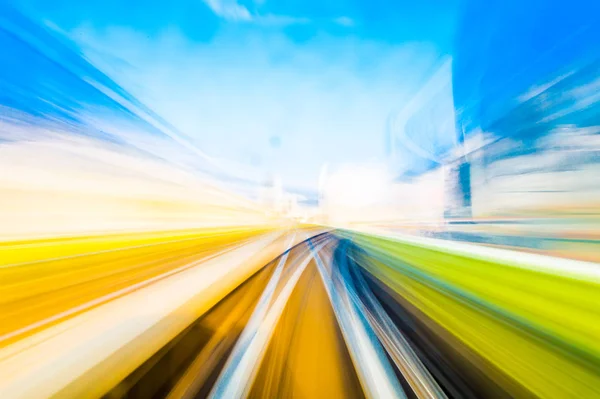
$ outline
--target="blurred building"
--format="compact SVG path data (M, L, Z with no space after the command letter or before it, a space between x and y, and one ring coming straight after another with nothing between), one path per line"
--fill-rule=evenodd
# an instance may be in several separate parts
M599 208L600 202L600 156L600 47L600 25L596 20L600 12L600 3L581 0L566 2L499 0L486 1L467 0L457 34L452 63L443 64L407 105L390 117L387 134L389 161L399 185L405 187L406 196L415 196L422 192L422 177L440 171L443 175L443 214L446 219L556 212L560 210ZM430 201L432 206L439 206L440 201ZM412 212L411 207L403 204L407 212Z
M274 215L286 217L299 218L307 218L306 209L307 207L300 204L305 198L300 194L289 192L284 190L281 178L276 175L270 175L265 181L259 191L259 203Z
M441 165L444 154L456 146L458 139L455 127L455 115L453 97L451 61L445 60L436 71L412 98L397 111L392 113L388 120L386 135L387 151L389 157L388 162L393 172L399 181L407 181Z
M446 60L413 97L410 102L391 115L388 123L387 136L389 163L395 177L393 200L394 208L390 215L396 222L424 220L438 220L444 217L458 216L467 217L470 213L470 191L469 168L465 166L463 150L455 126L455 109L453 97L451 61Z
M474 216L501 215L536 212L545 212L572 207L588 207L598 200L599 182L592 177L599 172L600 81L600 50L597 45L600 34L600 25L593 21L600 11L600 4L581 0L565 2L529 1L499 1L481 2L473 0L466 2L464 18L458 32L453 63L453 96L456 109L456 126L461 142L450 164L449 186L455 199L446 212L450 215L466 215L465 209L470 208Z
M275 175L269 175L265 180L262 186L259 190L259 202L268 209L275 213L279 213L283 205L283 195L284 195L281 178Z

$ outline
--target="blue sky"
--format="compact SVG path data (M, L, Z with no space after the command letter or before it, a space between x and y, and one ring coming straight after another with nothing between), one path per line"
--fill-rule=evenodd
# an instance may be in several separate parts
M385 162L385 123L390 113L402 107L451 53L458 3L452 0L403 1L355 1L248 0L178 0L170 1L106 0L72 1L20 0L18 6L28 14L74 41L94 64L196 142L204 152L244 168L256 169L258 174L280 174L286 186L311 188L316 186L320 169L324 164L335 165L351 162Z

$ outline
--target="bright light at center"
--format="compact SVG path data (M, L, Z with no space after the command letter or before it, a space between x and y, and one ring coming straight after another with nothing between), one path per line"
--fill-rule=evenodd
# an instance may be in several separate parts
M349 208L362 208L384 202L387 200L389 192L389 180L387 172L384 168L375 166L349 166L339 170L328 177L324 190L324 196L326 201L329 206L339 206Z

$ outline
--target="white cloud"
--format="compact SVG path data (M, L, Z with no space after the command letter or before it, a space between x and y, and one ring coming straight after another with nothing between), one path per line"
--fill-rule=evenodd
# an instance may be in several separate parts
M234 0L203 0L206 5L218 16L224 19L234 21L251 21L253 18L251 14L247 8L239 4Z
M438 55L434 48L420 43L409 43L395 46L353 38L318 36L300 45L295 44L282 34L259 32L239 26L232 26L221 31L210 43L193 43L176 31L165 31L160 37L152 39L128 29L112 29L100 32L89 28L74 33L73 37L87 45L84 50L92 60L144 102L188 135L193 137L204 151L215 157L250 163L256 158L260 159L259 165L265 172L276 171L282 176L285 185L316 188L321 165L360 161L380 160L384 158L384 132L387 115L411 96ZM112 68L105 58L94 56L108 51L135 66L130 69ZM281 138L281 148L273 148L268 144L273 135Z
M214 14L225 20L233 22L249 22L262 25L273 26L280 26L309 23L311 21L306 18L287 16L288 15L265 14L251 13L248 8L240 4L235 0L203 0L206 5L212 10Z
M283 26L301 24L306 24L311 23L311 20L307 18L287 16L286 15L268 14L263 15L258 15L254 17L254 21L260 24L270 26Z
M345 16L342 16L335 19L334 18L334 23L335 23L341 26L350 27L354 26L355 24L354 20L350 18Z

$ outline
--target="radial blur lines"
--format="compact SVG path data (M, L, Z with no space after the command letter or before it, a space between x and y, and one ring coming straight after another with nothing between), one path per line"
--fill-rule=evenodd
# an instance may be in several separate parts
M516 260L513 252L428 239L378 236L355 232L305 227L288 230L260 228L160 232L123 236L84 237L49 241L16 242L2 247L6 260L2 266L3 346L0 350L0 390L5 398L107 398L112 399L271 398L591 398L600 396L600 373L597 337L600 314L598 307L599 282L597 265L576 261L568 263L530 253Z
M364 396L349 354L345 346L324 286L314 261L311 261L303 274L290 298L280 322L273 333L273 337L265 356L263 363L250 394L253 398L276 397L308 397L359 398Z

